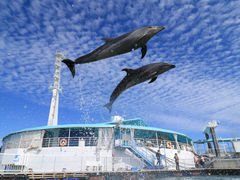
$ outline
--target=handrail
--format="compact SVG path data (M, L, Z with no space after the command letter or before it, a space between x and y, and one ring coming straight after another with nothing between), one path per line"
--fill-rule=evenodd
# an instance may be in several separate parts
M42 147L54 147L63 146L61 147L66 146L66 147L71 146L79 146L79 142L84 140L85 146L96 146L97 144L97 142L98 138L94 137L84 137L80 138L70 137L71 138L67 137L60 137L58 138L43 138ZM61 143L64 139L65 141L65 143Z
M142 138L135 138L135 141L140 141L138 142L147 147L149 147L147 146L158 148L165 148L167 147L167 143L170 142L171 144L171 149L177 149L177 146L175 141L166 140L162 140L158 141L155 139L150 139L146 140ZM193 151L194 149L193 147L186 143L180 143L178 142L180 149L180 150Z
M126 147L133 150L136 153L148 163L148 164L153 165L156 158L151 151L147 149L140 143L138 143L134 140L122 140L124 141L120 141L122 142L116 146L119 147Z
M198 148L196 148L197 155L198 154L202 155L205 154L211 154L215 155L214 149L211 153L208 149ZM223 154L233 154L236 152L233 152L231 147L227 148L219 148L220 153Z
M152 163L149 159L136 149L131 146L128 147L131 149L139 156L146 162L150 165L153 166L153 161Z
M28 148L31 146L43 148L48 147L59 147L60 145L60 140L62 139L66 139L68 143L64 146L79 146L79 142L82 140L86 142L85 145L88 146L96 146L99 140L101 140L100 138L96 137L55 137L53 138L33 139L29 140L21 141L15 144L13 144L10 142L2 147L2 152L4 149L19 148ZM158 141L155 139L146 139L148 140L141 138L134 138L135 143L147 147L147 146L152 147L158 147L156 148L162 147L166 147L166 142L171 142L172 147L170 148L175 149L176 149L176 143L175 141L171 141L165 140ZM193 149L193 147L188 144L184 143L179 143L180 149L190 151L194 150ZM114 137L112 137L107 138L105 137L101 139L112 141Z

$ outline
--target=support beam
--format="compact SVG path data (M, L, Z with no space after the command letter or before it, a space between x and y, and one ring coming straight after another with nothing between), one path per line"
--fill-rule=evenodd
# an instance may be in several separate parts
M212 135L213 142L216 155L216 157L220 157L220 154L219 147L216 135L215 130L215 129L216 128L212 127L211 126L210 131Z
M208 151L209 153L213 153L213 151L211 142L207 142L208 147ZM207 133L205 133L206 140L209 140L209 134Z

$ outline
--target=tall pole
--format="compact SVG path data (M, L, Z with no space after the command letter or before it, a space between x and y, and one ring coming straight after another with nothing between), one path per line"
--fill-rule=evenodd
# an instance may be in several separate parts
M51 126L58 125L58 113L59 95L60 91L61 93L60 84L60 78L61 60L65 58L64 57L60 52L57 52L56 55L56 59L55 66L56 68L54 76L54 85L49 87L49 88L52 92L52 96L50 109L49 114L48 122L48 126Z

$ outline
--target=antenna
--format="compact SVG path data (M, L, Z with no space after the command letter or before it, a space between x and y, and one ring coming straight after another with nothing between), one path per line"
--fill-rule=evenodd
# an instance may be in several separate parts
M49 114L48 122L48 126L51 126L58 125L58 112L59 96L59 92L60 94L62 90L60 88L60 74L61 64L61 60L65 58L63 54L60 52L56 52L56 59L55 66L56 68L54 76L54 85L49 87L49 91L50 89L52 92L52 96L50 109Z

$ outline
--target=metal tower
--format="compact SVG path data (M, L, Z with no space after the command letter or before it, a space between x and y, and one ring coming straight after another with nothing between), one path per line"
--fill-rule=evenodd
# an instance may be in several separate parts
M61 64L61 60L64 59L64 55L59 52L56 52L56 60L55 64L56 68L54 76L54 85L49 87L50 90L52 90L52 97L50 109L48 121L48 126L53 126L58 124L58 113L59 95L60 91L61 93L60 84L60 74Z
M210 122L208 122L208 124L203 133L205 134L207 141L209 138L211 133L212 137L213 143L216 155L216 157L220 157L220 152L218 142L215 131L215 129L218 125L220 123L215 120L214 120ZM210 151L212 151L211 146L210 142L209 144L208 142L208 147Z

